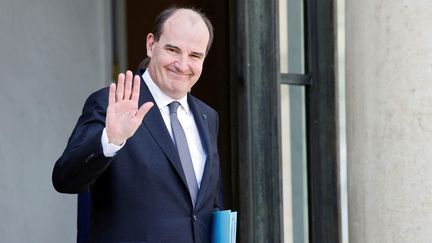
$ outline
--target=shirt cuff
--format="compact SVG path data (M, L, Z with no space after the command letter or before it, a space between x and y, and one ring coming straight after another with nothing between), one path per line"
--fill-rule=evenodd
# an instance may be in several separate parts
M106 128L104 128L103 131L101 139L102 146L104 155L107 157L111 157L115 156L118 151L124 146L126 142L124 142L120 145L116 145L111 143L108 143L108 137L106 132Z

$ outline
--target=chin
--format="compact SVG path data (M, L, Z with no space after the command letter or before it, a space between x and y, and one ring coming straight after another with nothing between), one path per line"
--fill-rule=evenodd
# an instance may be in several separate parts
M186 97L187 91L181 91L177 90L173 92L172 91L173 96L179 98L183 98L185 95Z

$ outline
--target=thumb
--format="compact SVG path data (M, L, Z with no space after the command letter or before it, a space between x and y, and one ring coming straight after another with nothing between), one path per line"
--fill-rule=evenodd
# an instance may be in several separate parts
M147 102L145 103L141 106L137 112L136 117L138 119L142 121L144 117L147 113L153 106L154 105L153 102Z

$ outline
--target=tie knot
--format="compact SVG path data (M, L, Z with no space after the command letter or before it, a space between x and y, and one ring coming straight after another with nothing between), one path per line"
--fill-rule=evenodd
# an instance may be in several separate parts
M177 110L180 105L180 103L176 101L173 102L169 104L169 109L170 113L177 113Z

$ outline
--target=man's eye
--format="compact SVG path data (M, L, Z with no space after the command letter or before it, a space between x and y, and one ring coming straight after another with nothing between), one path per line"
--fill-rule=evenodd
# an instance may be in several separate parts
M171 53L176 54L180 52L176 49L172 48L167 48L167 51Z

